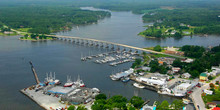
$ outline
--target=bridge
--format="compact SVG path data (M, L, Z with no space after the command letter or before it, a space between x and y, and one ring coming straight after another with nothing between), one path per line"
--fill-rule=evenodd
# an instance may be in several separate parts
M73 37L69 36L55 35L46 35L49 36L54 37L60 40L68 41L73 42L80 44L86 44L91 46L95 46L97 47L99 46L104 48L108 48L120 50L120 47L124 48L122 49L124 50L128 49L130 51L135 50L137 52L139 51L144 52L148 52L156 54L160 54L174 57L179 58L186 58L186 57L170 54L165 53L161 52L159 52L151 50L138 47L131 46L123 44L110 42L109 41L105 41L94 39L89 38Z

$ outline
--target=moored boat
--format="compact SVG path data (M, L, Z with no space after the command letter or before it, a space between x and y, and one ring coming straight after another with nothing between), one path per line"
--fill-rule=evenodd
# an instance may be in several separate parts
M144 88L146 87L142 85L137 83L135 83L132 85L138 88Z
M70 87L75 83L71 81L71 77L68 77L67 75L67 81L64 85L64 87Z
M123 81L121 82L126 82L130 81L130 78L129 77L125 77L121 79Z

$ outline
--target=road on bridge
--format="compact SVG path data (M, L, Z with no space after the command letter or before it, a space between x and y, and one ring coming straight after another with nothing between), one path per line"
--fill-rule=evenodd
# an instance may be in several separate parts
M74 37L68 36L54 35L46 35L49 36L59 38L74 39L84 40L96 42L108 44L112 45L119 46L123 47L137 50L145 52L149 52L152 53L165 55L174 57L178 58L182 58L183 59L188 57L186 57L180 56L171 54L163 53L164 52L159 52L147 49L136 47L123 44L110 42L106 41L99 40L95 39L88 38Z

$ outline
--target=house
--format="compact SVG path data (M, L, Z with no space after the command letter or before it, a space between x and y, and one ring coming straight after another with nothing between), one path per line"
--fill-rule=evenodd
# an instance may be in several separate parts
M191 77L192 76L188 73L184 73L184 75L183 73L181 77L183 78L187 78L187 79Z
M163 61L159 61L157 62L161 65L163 65L164 62Z
M181 62L191 63L195 60L188 58L186 59L182 59Z
M173 67L172 70L173 73L178 73L181 69L182 68L177 67Z
M206 104L209 108L213 108L216 107L217 104L214 102L207 102Z
M208 75L205 73L201 73L199 79L202 81L204 81L208 80Z
M220 72L220 67L214 67L214 65L211 69L216 71L218 75Z
M207 76L216 76L217 72L218 71L214 70L211 72L206 72Z
M142 67L142 70L146 71L150 71L151 69L151 67L147 67L146 66Z

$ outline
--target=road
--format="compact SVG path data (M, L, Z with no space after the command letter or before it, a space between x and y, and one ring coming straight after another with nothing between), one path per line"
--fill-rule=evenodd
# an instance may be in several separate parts
M196 110L206 110L205 105L201 96L202 92L202 90L210 88L209 87L209 83L204 84L201 88L196 88L198 89L194 90L190 97L191 97L194 103ZM211 81L210 83L214 83L218 80L219 81L220 80L220 76L218 76L218 77ZM196 106L199 105L199 108Z

